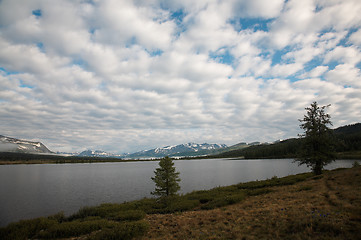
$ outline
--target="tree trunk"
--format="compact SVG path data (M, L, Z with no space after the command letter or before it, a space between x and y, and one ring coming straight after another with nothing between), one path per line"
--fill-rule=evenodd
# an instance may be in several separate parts
M320 161L318 160L317 159L316 165L314 167L313 171L315 175L319 175L322 174L322 165Z

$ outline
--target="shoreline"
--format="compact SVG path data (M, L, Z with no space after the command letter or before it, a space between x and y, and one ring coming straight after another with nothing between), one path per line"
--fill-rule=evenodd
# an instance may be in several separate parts
M21 234L27 238L102 239L111 236L127 233L140 239L217 239L240 239L244 237L248 239L266 238L281 239L292 237L299 239L353 239L361 233L360 209L361 195L361 166L350 168L342 168L328 171L324 171L322 175L314 175L310 173L297 174L279 178L275 177L267 180L247 182L229 186L194 192L172 198L165 204L154 199L145 199L117 204L103 204L93 207L84 207L74 214L67 217L60 213L52 216L18 221L0 229L0 238L9 239L17 234ZM41 221L42 228L29 230L29 226L36 228ZM118 232L119 227L124 230Z

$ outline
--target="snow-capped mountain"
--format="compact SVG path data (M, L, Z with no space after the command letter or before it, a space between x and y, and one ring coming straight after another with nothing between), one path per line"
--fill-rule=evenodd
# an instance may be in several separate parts
M196 156L207 155L213 153L217 150L228 147L224 144L211 144L205 143L201 144L193 143L189 143L185 144L177 145L173 146L169 146L147 150L125 155L122 157L129 158L159 158L167 156Z
M0 135L0 152L9 152L30 153L52 153L45 145L40 142L35 142L8 137Z
M98 150L92 151L94 150L86 150L77 155L79 156L94 157L119 157L119 155L112 154L104 151Z

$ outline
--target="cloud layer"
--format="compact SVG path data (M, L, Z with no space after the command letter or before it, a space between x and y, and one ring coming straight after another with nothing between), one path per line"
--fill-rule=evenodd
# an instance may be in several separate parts
M76 1L64 0L53 2L42 0L2 0L0 6L0 134L21 138L42 140L50 149L57 151L79 151L89 148L118 152L129 152L171 144L190 142L204 142L234 144L239 142L268 141L296 136L300 132L298 120L304 113L304 108L314 101L318 101L321 105L331 104L329 111L335 126L359 122L361 118L361 14L361 4L359 0L251 1L214 1L112 0Z

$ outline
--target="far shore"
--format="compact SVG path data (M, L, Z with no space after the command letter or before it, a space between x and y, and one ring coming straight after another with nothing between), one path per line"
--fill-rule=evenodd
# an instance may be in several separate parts
M0 152L0 165L7 165L30 164L68 164L91 163L108 163L131 162L141 162L158 161L162 158L149 158L127 159L122 158L102 157L91 157L71 156L53 155L39 154L18 153ZM276 158L272 157L266 158L245 158L241 156L239 157L229 157L203 156L191 156L187 157L171 157L174 161L181 160L199 160L216 159L239 160L245 160L268 159L294 159L297 157L280 157ZM337 160L361 160L361 154L359 153L355 154L355 153L350 154L346 152L344 153L338 153Z

